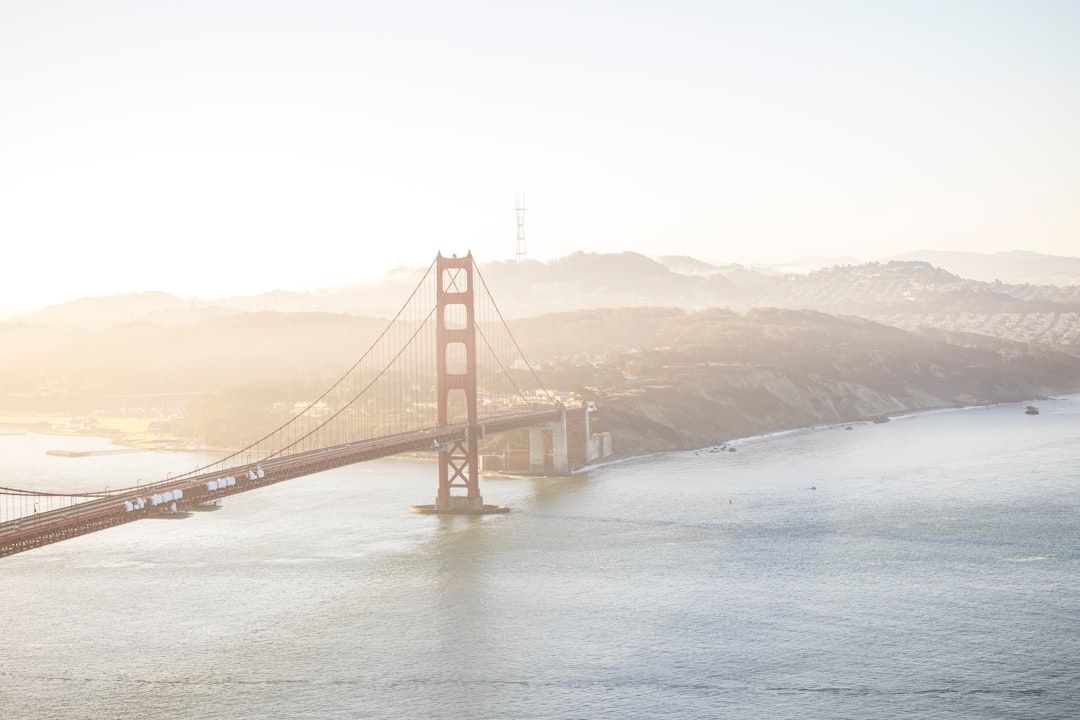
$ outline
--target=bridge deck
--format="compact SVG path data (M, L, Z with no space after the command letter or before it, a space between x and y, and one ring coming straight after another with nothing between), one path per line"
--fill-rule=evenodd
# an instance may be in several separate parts
M234 466L227 470L186 475L93 499L71 506L23 517L0 524L0 557L141 519L173 512L173 504L180 511L231 495L314 473L407 452L430 450L439 446L466 439L470 428L465 423L432 428L352 443ZM559 420L562 412L559 408L489 417L475 427L480 437ZM226 478L233 478L234 482L209 489ZM169 499L154 503L155 496ZM168 498L178 492L180 498Z

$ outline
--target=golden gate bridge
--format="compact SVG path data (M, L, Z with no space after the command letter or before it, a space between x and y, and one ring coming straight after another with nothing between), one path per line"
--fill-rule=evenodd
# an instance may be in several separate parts
M408 452L438 452L438 484L434 503L411 507L414 512L470 514L506 512L505 506L485 504L479 490L480 442L487 436L529 428L528 471L563 473L573 471L611 450L589 431L588 408L563 406L543 385L513 337L470 253L463 257L437 255L405 303L374 342L336 382L275 429L225 457L182 474L168 474L165 479L94 492L68 493L0 486L0 557L144 518L185 511L237 493L347 465Z

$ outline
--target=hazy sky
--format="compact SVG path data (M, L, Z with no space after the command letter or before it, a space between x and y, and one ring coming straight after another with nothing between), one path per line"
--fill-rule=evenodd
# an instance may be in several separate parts
M919 248L988 251L1022 249L1080 256L1080 3L1074 0L837 2L788 1L362 2L109 1L69 2L0 0L0 306L33 305L113 292L157 290L204 298L274 289L310 289L367 280L399 264L426 265L436 253L473 251L480 261L510 259L516 250L515 193L525 191L528 257L546 261L576 251L687 254L711 261L778 262L809 255L879 258Z

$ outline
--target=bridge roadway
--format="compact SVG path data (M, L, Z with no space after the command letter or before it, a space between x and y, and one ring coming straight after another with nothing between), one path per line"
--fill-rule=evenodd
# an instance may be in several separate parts
M425 429L294 454L197 474L190 474L113 492L105 496L66 507L26 516L0 524L0 557L144 518L169 514L175 501L177 512L231 495L322 471L411 451L432 450L435 446L467 439L469 426L465 423ZM486 419L477 425L480 437L560 420L562 411L559 407L544 410L498 416ZM150 504L150 498L179 490L182 494L179 500ZM235 477L235 483L210 491L210 485L227 477ZM130 505L139 505L140 499L145 503L144 507L128 509Z

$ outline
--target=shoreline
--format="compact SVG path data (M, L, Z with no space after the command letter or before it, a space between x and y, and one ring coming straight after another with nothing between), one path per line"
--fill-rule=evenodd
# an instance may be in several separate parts
M91 438L110 441L114 444L128 450L137 451L190 452L225 453L234 452L217 448L196 447L179 444L179 439L174 443L167 439L156 438L152 439L132 438L132 433L128 433L121 429L97 428L78 429L74 428L59 428L47 418L30 422L10 422L10 416L0 416L0 436L10 436L26 434L32 434L44 436L78 438Z
M1037 403L1057 400L1080 399L1080 393L1049 396L1044 398L1015 401L914 410L888 415L888 422L914 419L923 416L975 410L998 407L1016 406L1021 407ZM761 434L731 440L722 445L742 444L784 436L821 430L826 430L858 425L883 424L871 419L804 427ZM721 445L711 445L705 447L673 452L695 452L721 446Z
M684 453L697 453L731 446L748 444L793 435L861 425L881 424L871 418L852 421L794 428L735 438L722 443L690 448L676 449L624 456L584 466L571 472L571 476L605 467L635 460L653 458ZM1080 393L1066 393L1037 399L915 410L894 414L887 416L889 422L916 418L922 416L974 410L997 407L1014 406L1021 407L1046 401L1080 399Z
M158 438L153 442L136 440L124 435L120 428L110 431L106 428L80 429L58 428L50 421L56 417L36 419L32 422L10 423L11 416L0 416L0 436L12 436L24 434L63 437L93 438L110 441L124 450L113 451L96 451L92 453L137 451L185 452L230 455L238 450L187 446L178 444L163 446ZM630 454L583 466L570 472L572 476L609 466L638 459L657 457L680 453L695 453L748 444L791 435L860 425L881 424L875 419L861 419L846 422L791 428L753 435L738 437L722 442L698 447L691 447L636 454ZM1025 406L1048 401L1080 398L1080 393L1069 393L1036 399L962 406L920 409L887 415L887 422L916 418L920 416L1006 406ZM412 462L430 462L421 457L408 457Z

